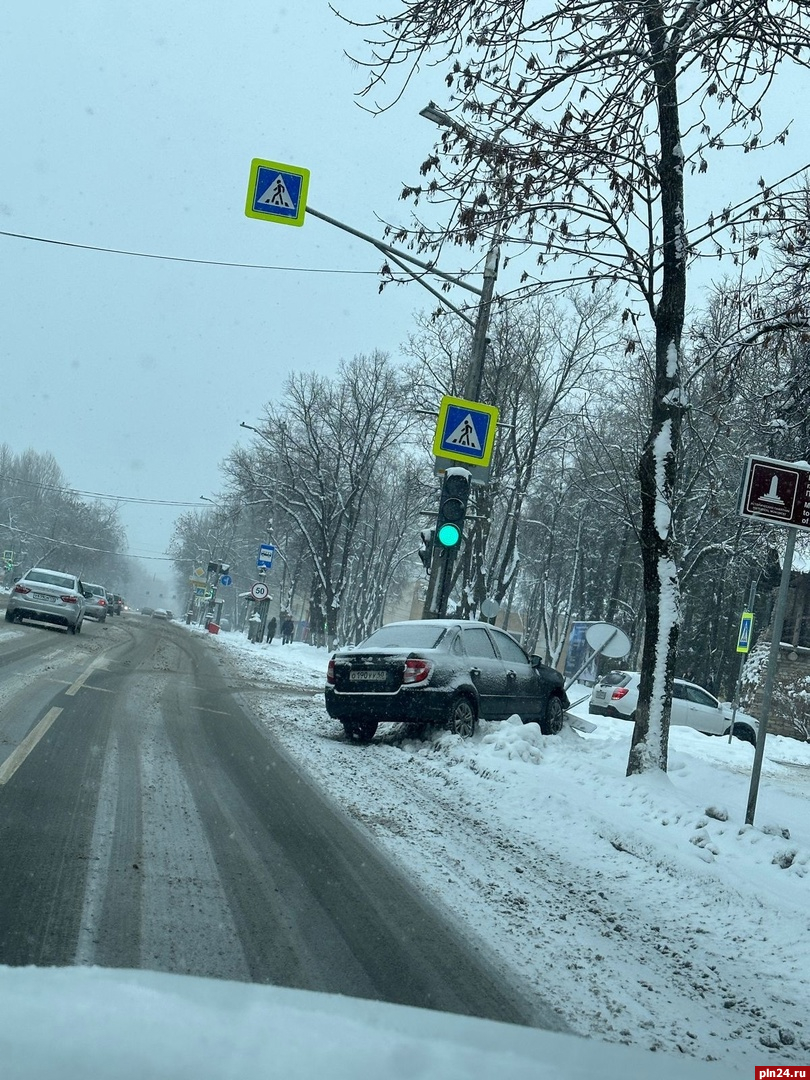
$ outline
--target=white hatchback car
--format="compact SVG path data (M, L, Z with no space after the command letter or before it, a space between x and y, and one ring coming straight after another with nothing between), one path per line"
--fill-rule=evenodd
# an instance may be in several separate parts
M671 724L677 726L688 726L708 735L728 735L732 717L732 706L728 703L722 703L702 687L682 679L674 679L671 715ZM589 704L589 713L634 721L639 690L640 673L616 670L607 674L593 688ZM734 717L733 736L755 745L758 731L758 720L738 709Z

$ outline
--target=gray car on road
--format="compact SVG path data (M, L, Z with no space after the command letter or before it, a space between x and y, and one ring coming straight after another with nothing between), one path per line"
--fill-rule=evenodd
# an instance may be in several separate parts
M16 582L9 597L5 617L6 622L21 622L26 619L65 626L70 634L80 633L86 610L86 590L78 576L58 571L37 567L30 570Z
M84 586L86 601L86 607L85 616L93 619L99 622L105 622L108 612L108 607L107 592L103 586L96 584L84 582Z

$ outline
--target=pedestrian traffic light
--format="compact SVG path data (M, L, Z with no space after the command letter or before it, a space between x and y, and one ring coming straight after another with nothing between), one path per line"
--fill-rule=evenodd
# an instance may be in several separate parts
M421 543L418 552L419 557L428 573L429 573L432 560L435 536L435 528L430 528L420 532Z
M470 472L462 468L453 468L446 473L441 492L435 537L437 542L444 548L451 549L457 547L461 540L471 482Z

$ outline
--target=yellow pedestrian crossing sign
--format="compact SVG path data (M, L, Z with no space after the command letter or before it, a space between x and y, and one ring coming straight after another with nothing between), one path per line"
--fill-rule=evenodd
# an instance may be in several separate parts
M436 456L485 467L489 465L493 450L499 411L497 407L445 395L441 402L433 449Z
M305 168L259 159L253 159L251 166L245 213L249 217L297 226L303 226L310 171Z
M754 617L753 612L743 612L740 625L736 650L739 653L748 653L751 646L752 629Z

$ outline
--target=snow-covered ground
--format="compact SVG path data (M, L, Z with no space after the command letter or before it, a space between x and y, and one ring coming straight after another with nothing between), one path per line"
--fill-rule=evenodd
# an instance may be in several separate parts
M303 645L249 644L241 634L209 636L211 646L244 677L246 699L276 737L423 888L441 902L527 991L555 1004L572 1027L585 1036L742 1066L807 1064L810 1057L810 803L810 745L768 736L755 825L744 826L753 747L679 728L671 730L669 775L625 778L631 728L627 723L594 717L598 730L585 735L567 727L559 737L544 737L536 725L482 723L470 742L440 731L421 742L388 725L369 747L346 743L341 726L326 715L322 694L328 652ZM572 702L589 691L571 689ZM587 717L587 700L574 711Z

